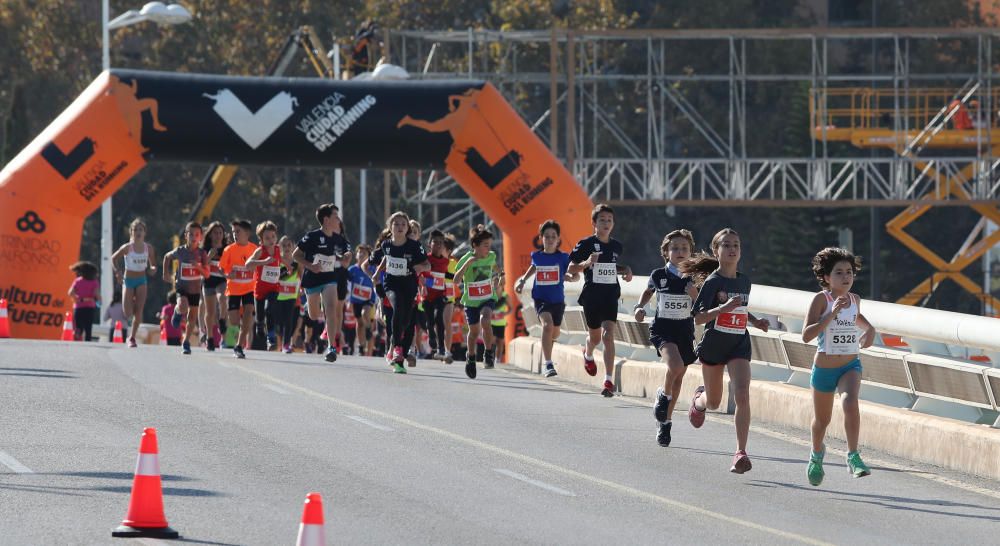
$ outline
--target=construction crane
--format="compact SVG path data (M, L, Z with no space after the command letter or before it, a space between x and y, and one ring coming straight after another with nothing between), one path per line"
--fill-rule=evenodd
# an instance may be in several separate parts
M973 77L957 90L948 88L898 89L848 88L819 88L811 90L810 113L810 129L815 140L849 142L860 148L886 148L913 163L916 179L909 183L909 189L928 187L924 195L909 195L910 199L920 199L922 203L909 206L886 224L887 232L931 265L936 270L897 302L912 305L924 305L943 280L952 280L995 312L1000 311L1000 301L962 272L1000 242L1000 229L988 235L983 231L989 221L1000 225L1000 209L995 204L976 200L976 186L991 176L1000 163L1000 118L993 114L1000 101L1000 89L982 89L981 83ZM982 217L950 261L940 256L905 230L939 202L950 199L966 201ZM921 158L920 153L928 148L976 150L977 154L962 169ZM897 177L907 171L899 168Z

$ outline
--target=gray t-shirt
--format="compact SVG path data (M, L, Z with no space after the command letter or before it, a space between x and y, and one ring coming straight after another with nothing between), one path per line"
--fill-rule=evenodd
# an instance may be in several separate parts
M195 266L208 266L207 252L200 248L191 249L186 246L181 246L173 251L174 258L178 261L175 273L175 285L176 289L179 293L190 294L195 294L200 293L204 278L201 269Z

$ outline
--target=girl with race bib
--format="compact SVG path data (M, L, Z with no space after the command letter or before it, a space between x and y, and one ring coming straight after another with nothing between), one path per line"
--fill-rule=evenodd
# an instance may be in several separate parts
M747 309L751 284L750 278L737 270L741 254L740 238L735 230L726 227L714 236L711 243L711 255L703 252L681 263L681 273L692 276L700 289L693 311L695 324L705 324L705 332L695 352L702 365L704 384L696 389L688 414L692 426L699 429L704 423L706 409L716 409L721 405L723 390L723 367L727 368L736 404L735 421L737 437L737 448L730 471L741 474L751 470L752 465L746 451L751 416L749 403L751 342L747 327L748 321L758 328L767 331L768 320L755 318Z
M350 285L349 303L358 323L357 328L359 351L363 356L372 356L374 338L371 334L371 311L376 300L373 282L370 276L371 272L363 269L361 265L369 261L372 250L367 244L361 244L356 247L357 257L357 263L349 267L348 274Z
M849 452L847 456L848 471L856 478L870 475L870 470L861 458L858 449L860 422L858 399L863 368L859 357L860 349L871 346L878 332L861 313L859 296L850 292L855 278L861 267L860 259L847 250L840 248L824 248L812 260L813 272L823 290L815 295L810 305L802 332L803 341L808 342L816 337L818 344L810 382L813 390L814 414L811 428L812 450L807 468L807 477L811 485L819 486L824 478L823 461L825 453L824 437L831 418L835 392L839 390L844 414L844 423Z
M694 247L693 235L689 230L680 229L669 232L661 244L661 254L666 263L665 267L654 270L650 275L647 287L634 309L636 322L643 322L645 318L645 305L656 293L656 305L655 318L650 329L650 342L667 365L663 388L659 388L654 406L654 416L659 426L657 437L658 444L664 447L669 446L671 441L672 415L677 402L687 366L697 360L693 347L694 323L692 316L692 301L699 296L691 278L680 271L681 264L692 255Z
M390 232L390 237L382 242L380 249L381 260L375 271L376 278L384 271L384 291L392 309L392 345L391 360L395 373L406 373L403 363L412 344L414 332L413 323L417 289L417 275L430 268L425 251L420 243L407 236L410 229L409 218L405 213L398 211L390 216L386 224Z
M203 280L210 275L208 255L200 246L202 239L202 226L195 222L188 222L184 230L185 244L165 254L162 269L164 282L169 283L173 282L178 301L171 319L173 328L179 328L182 316L186 319L186 325L182 337L182 354L191 355L191 341L197 330ZM170 270L175 267L173 279L170 278Z
M284 263L280 247L277 243L278 239L276 223L269 221L264 221L257 226L256 233L260 244L247 261L246 266L254 270L255 286L254 284L255 335L267 340L267 351L277 350L277 341L275 336L277 312L277 298L280 292L281 269Z
M445 251L445 235L442 231L434 229L429 235L430 251L427 256L431 269L421 276L424 286L425 294L423 303L428 327L429 341L433 358L441 360L448 364L452 362L447 340L450 318L445 312L447 305L446 289L448 270L450 260Z
M552 377L558 374L552 360L552 347L559 335L565 308L564 283L568 278L569 254L558 250L561 239L561 228L555 220L549 219L540 225L538 234L544 248L531 253L531 264L528 269L516 282L515 291L520 294L527 279L533 276L532 296L536 313L542 325L542 349L545 362L544 377Z
M206 252L210 275L203 281L202 288L204 301L199 310L203 336L205 338L207 350L214 351L217 343L216 330L220 331L219 339L223 328L219 320L220 296L225 294L226 277L219 264L220 259L225 246L225 228L221 222L215 221L210 224L205 234L201 249Z
M298 317L297 306L300 278L298 263L292 261L291 257L295 247L294 241L287 236L282 236L279 242L282 259L282 263L279 281L279 290L276 299L276 322L277 332L280 337L284 353L289 354L293 352L292 342Z
M495 355L495 338L489 324L497 299L497 294L503 275L497 264L496 255L490 248L493 240L493 234L483 226L479 225L470 230L470 245L472 250L459 260L454 278L456 284L463 283L461 303L464 307L469 329L467 340L468 346L465 371L469 379L475 379L477 374L475 354L476 342L482 329L486 349L484 353L484 368L488 369L493 368Z
M115 276L123 280L123 305L126 317L130 322L130 331L128 339L128 346L132 348L137 346L135 338L142 320L143 310L146 301L148 280L146 274L147 269L154 274L158 271L155 265L156 261L154 248L144 240L148 231L145 223L137 217L130 225L130 241L118 249L112 256L112 266ZM115 265L120 259L124 259L124 276Z

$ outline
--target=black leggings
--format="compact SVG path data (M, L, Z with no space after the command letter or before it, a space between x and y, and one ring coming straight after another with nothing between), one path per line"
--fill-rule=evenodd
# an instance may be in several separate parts
M262 299L255 299L255 311L256 329L259 334L265 335L274 331L276 326L277 304L277 292L271 292Z
M73 325L75 333L79 334L80 339L87 341L92 341L92 329L96 312L95 308L89 307L74 308L73 317Z
M277 333L282 338L282 342L286 345L290 345L296 323L298 317L296 311L296 303L295 299L288 299L286 300L276 300L275 305L275 317L277 328Z
M416 281L402 282L387 288L387 294L393 309L392 320L392 347L399 346L403 348L404 356L408 353L414 337L415 304L417 292Z
M424 307L429 323L428 333L430 346L433 351L439 351L444 352L447 346L444 311L447 304L445 297L439 297L432 301L424 301Z

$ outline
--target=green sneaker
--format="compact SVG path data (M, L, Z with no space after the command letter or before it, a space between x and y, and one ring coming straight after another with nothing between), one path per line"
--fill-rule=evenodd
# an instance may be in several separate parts
M850 452L847 457L847 462L848 468L853 477L858 478L870 475L871 473L870 469L862 460L859 452L855 451L856 452Z
M406 374L407 372L404 366L400 363L393 363L392 365L394 372L394 373L401 374Z
M816 454L811 454L807 469L807 475L809 483L813 486L817 486L821 485L825 475L823 467L823 458L826 450L817 457Z

